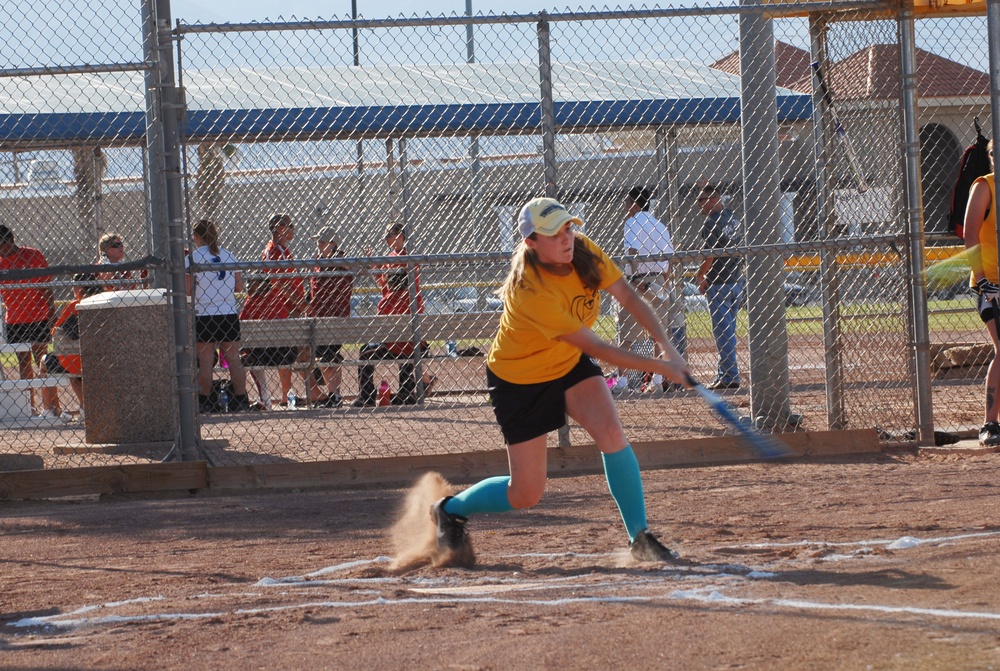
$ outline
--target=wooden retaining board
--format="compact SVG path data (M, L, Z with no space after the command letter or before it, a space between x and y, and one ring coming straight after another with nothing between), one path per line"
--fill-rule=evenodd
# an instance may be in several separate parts
M395 457L336 461L211 467L205 462L182 462L0 472L0 500L35 499L92 494L118 494L206 489L217 491L318 487L335 488L405 487L427 471L437 471L455 483L470 483L486 477L508 474L507 454L503 449L459 454ZM751 456L735 437L721 437L632 443L642 469L649 469L750 461ZM876 429L782 434L781 438L796 453L791 458L873 453L881 451ZM603 468L599 452L593 444L549 449L549 473L552 478L602 473Z

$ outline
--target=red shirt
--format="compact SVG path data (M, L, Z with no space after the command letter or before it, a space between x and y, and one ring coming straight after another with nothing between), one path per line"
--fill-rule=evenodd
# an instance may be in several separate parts
M383 292L377 308L377 315L393 315L410 314L410 296L408 287L409 277L408 270L405 264L391 264L384 267L381 275L377 276L377 281ZM414 349L412 342L405 341L385 342L389 351L397 356L412 356ZM414 266L413 276L416 294L417 314L424 314L424 305L419 283L419 276ZM398 252L392 250L388 256L406 256L405 250Z
M9 324L24 324L48 321L52 315L52 308L49 298L49 291L41 288L25 288L21 289L5 288L16 284L51 282L51 276L34 278L17 280L6 280L0 283L0 297L5 307L5 321ZM13 255L0 258L0 270L47 268L48 264L43 254L39 250L27 247L19 247Z
M287 319L291 316L286 302L280 294L276 298L274 294L278 292L272 287L268 291L247 296L240 314L240 320L268 320Z
M287 297L289 293L301 300L304 296L304 280L298 277L284 279L271 279L272 290L267 294L273 302L285 304L285 308L291 313L296 306L295 301ZM290 260L294 258L290 250L286 247L277 246L273 240L268 242L261 258L266 261L281 260ZM284 269L268 269L263 272L278 274L296 272L292 267Z
M410 297L408 287L409 274L405 264L392 264L383 267L384 269L379 277L378 283L382 291L382 295L377 308L377 315L397 315L410 313ZM424 314L424 305L419 283L419 275L415 266L413 276L415 285L418 314ZM389 256L406 256L406 251L400 252L391 251Z
M310 305L312 317L345 317L350 316L350 306L353 284L353 276L349 275L310 278ZM349 269L341 267L336 267L332 270L345 271ZM316 268L318 274L330 268Z
M73 375L82 375L82 369L81 356L78 354L71 354L67 355L58 355L58 359L62 367L69 373ZM74 300L64 306L52 329L53 334L67 322L70 318L78 316L77 307L80 301Z

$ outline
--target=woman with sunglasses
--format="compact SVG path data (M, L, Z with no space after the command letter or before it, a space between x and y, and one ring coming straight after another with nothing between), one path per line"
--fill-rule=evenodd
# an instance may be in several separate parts
M228 270L188 273L188 294L195 297L195 329L198 364L199 413L207 413L230 410L237 411L249 410L245 373L240 356L240 344L241 334L236 293L243 291L242 273ZM218 229L212 221L202 219L193 227L193 236L195 247L185 259L185 264L236 263L239 259L220 246ZM233 391L228 408L223 408L212 386L216 349L220 350L228 362Z
M146 271L116 270L97 274L98 281L102 283L106 291L120 291L140 289L145 288ZM98 264L103 265L119 265L125 262L125 250L122 236L116 232L108 232L101 236L98 242L99 255ZM128 282L125 280L137 280L143 280L138 282Z

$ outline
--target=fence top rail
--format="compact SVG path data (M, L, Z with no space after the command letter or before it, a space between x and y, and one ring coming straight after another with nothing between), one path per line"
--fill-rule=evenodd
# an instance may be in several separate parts
M637 20L680 17L765 13L772 17L799 16L810 13L863 12L884 12L896 9L898 4L882 0L872 0L864 2L840 1L823 2L768 2L751 6L737 4L713 7L700 6L686 7L610 9L576 12L541 12L528 14L492 14L385 18L379 19L314 20L273 22L211 23L184 23L178 19L174 34L223 33L284 31L336 30L483 25L503 23L512 24L522 23L615 20Z
M319 259L303 259L276 261L242 261L225 264L189 264L192 272L210 272L224 270L259 271L294 268L307 271L310 277L314 268L347 267L353 272L381 273L379 266L391 265L412 267L417 265L436 266L461 265L477 265L489 262L508 262L512 253L498 251L462 254L413 254L405 256L344 257ZM680 250L668 253L630 256L614 256L610 257L619 265L634 261L652 261L697 260L720 255L749 256L779 253L810 253L822 251L853 250L874 245L884 245L893 246L905 243L906 235L900 234L829 239L824 241L791 242L768 245L745 246L717 249ZM0 272L0 280L5 274Z
M156 63L148 61L102 64L56 65L28 68L12 68L0 69L0 78L58 75L111 73L118 72L139 72L151 70L157 67Z
M433 265L478 265L486 263L504 263L510 260L510 252L497 251L461 254L433 254L400 256L353 257L275 261L242 261L225 264L190 264L191 272L208 272L224 270L243 271L262 271L294 268L306 271L312 277L314 268L348 267L354 272L379 272L374 266L394 265L398 266ZM629 257L612 256L616 263L622 264L633 261L681 261L698 260L714 255L734 255L741 256L780 253L806 253L823 251L850 250L872 245L896 245L905 243L906 237L901 235L868 236L770 245L749 246L708 250L681 250L670 253ZM87 264L81 265L51 266L43 269L16 269L0 271L0 282L31 279L82 272L95 273L108 272L108 265ZM148 256L142 259L115 265L113 270L120 271L167 268L166 262L156 257Z

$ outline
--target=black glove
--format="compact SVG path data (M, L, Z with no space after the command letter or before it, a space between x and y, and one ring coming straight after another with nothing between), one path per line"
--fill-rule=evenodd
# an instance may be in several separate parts
M977 281L977 287L982 297L988 301L995 304L1000 300L1000 286L990 282L986 278L982 278Z

